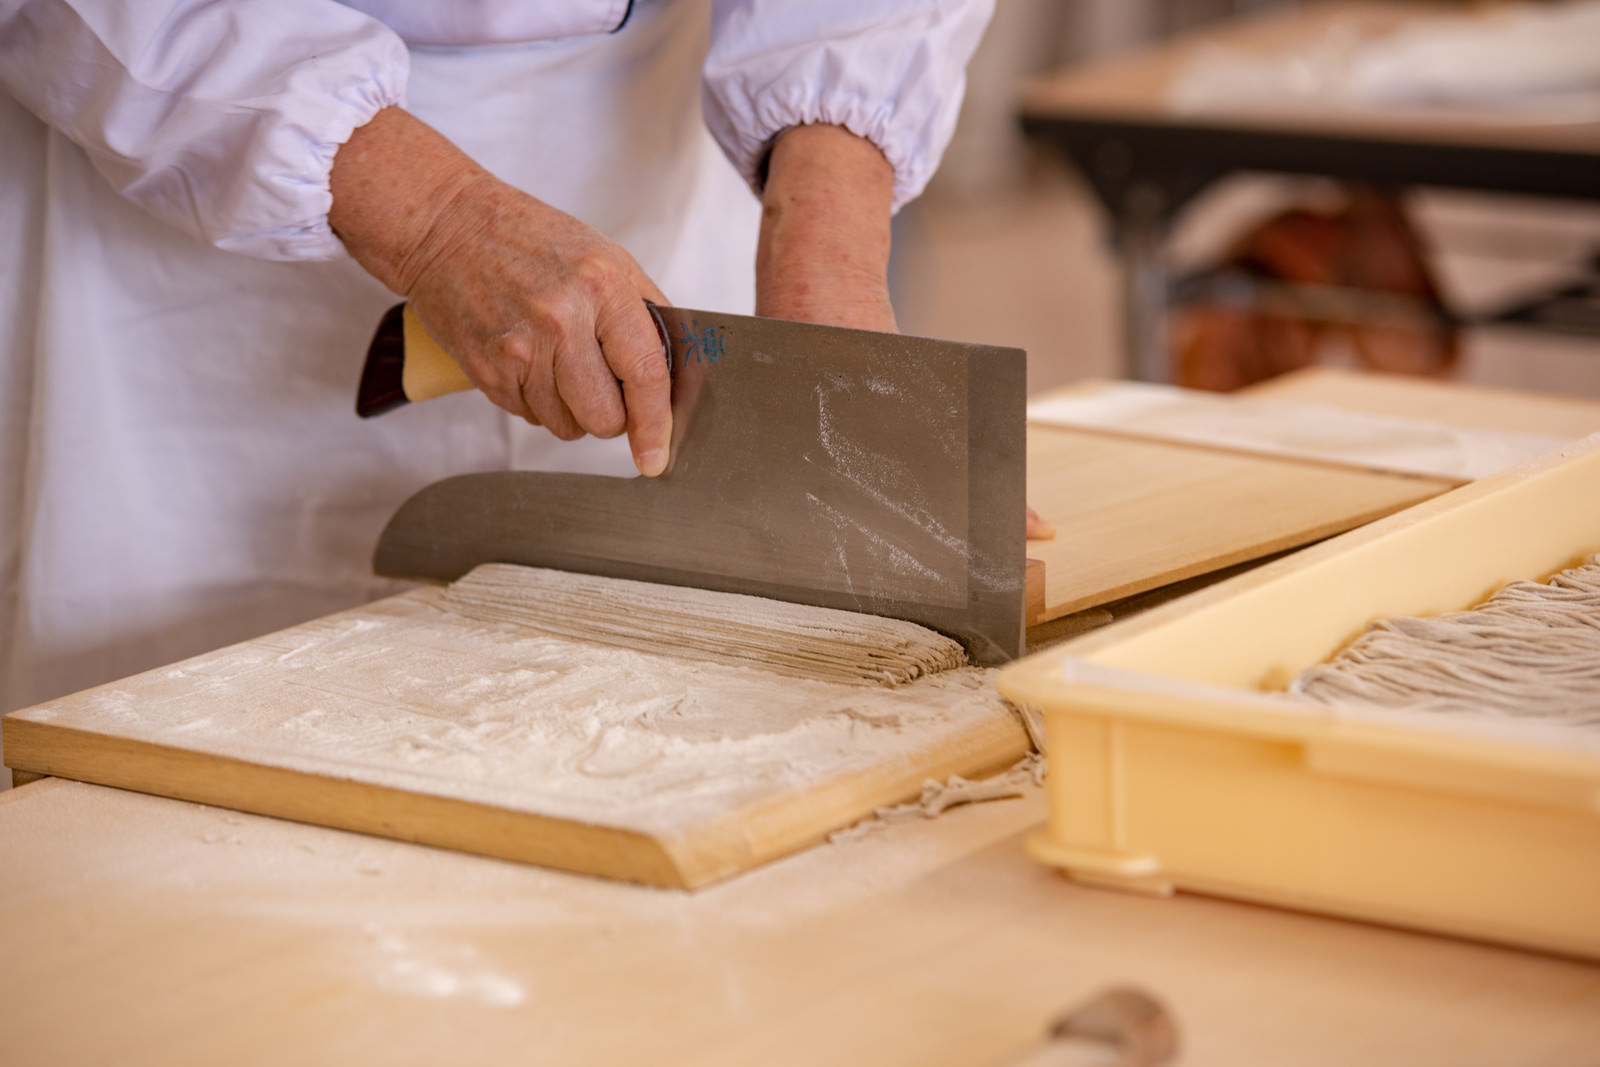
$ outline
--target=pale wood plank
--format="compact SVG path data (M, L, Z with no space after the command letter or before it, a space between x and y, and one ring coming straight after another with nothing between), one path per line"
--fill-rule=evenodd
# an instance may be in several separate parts
M1386 375L1326 367L1314 367L1277 377L1242 390L1239 394L1268 400L1313 403L1380 416L1425 419L1457 427L1578 438L1600 431L1600 402L1590 399L1401 375Z
M411 592L4 717L4 758L15 768L647 884L693 889L815 843L832 831L919 793L926 780L982 774L1015 762L1030 748L1021 724L976 670L953 671L894 688L801 680L755 668L694 664L475 621L439 608L440 592ZM637 757L647 770L689 744L689 759L627 804L614 799L632 786L629 769L583 772L591 753L636 713L653 750ZM554 688L564 672L583 683L568 696ZM645 688L623 689L628 670L645 672ZM825 732L820 748L801 744L808 727ZM769 706L782 712L778 723L763 727L760 715ZM765 749L739 745L740 736L774 741Z
M1450 480L1350 470L1286 459L1242 454L1030 424L1028 431L1029 500L1058 531L1054 540L1029 542L1029 555L1045 565L1044 606L1028 616L1031 625L1342 532L1448 490L1456 483Z
M1031 423L1089 432L1367 471L1427 476L1462 485L1549 453L1568 441L1570 434L1517 432L1458 425L1434 419L1351 410L1336 403L1298 401L1281 395L1221 394L1146 383L1087 380L1033 399L1028 410ZM1579 408L1571 414L1586 414L1592 423L1597 412ZM1419 396L1413 396L1409 408L1416 409Z

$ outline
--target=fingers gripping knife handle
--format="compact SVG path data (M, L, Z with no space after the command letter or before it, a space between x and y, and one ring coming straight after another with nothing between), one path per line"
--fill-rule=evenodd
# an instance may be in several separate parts
M388 309L380 323L368 350L358 390L356 412L362 419L377 416L407 404L472 389L473 385L457 363L432 336L407 302ZM645 301L655 325L670 366L670 349L665 324L655 305Z

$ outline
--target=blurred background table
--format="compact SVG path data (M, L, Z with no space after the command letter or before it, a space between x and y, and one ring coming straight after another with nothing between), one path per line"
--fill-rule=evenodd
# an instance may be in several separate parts
M1179 111L1168 92L1185 65L1212 49L1224 48L1244 54L1268 55L1308 45L1338 28L1376 34L1403 26L1421 16L1460 13L1460 5L1334 1L1231 22L1179 37L1136 54L1037 78L1025 87L1021 107L1024 129L1069 157L1108 214L1124 269L1123 306L1126 374L1148 380L1167 380L1169 343L1165 325L1172 284L1163 258L1163 245L1174 218L1195 195L1227 175L1248 171L1322 175L1386 187L1434 186L1577 200L1600 200L1600 123L1519 124L1487 118L1349 109L1261 106ZM1504 313L1537 322L1539 308L1521 307Z

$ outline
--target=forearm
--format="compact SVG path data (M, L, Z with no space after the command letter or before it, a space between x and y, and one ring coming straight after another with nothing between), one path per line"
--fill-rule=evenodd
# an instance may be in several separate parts
M884 331L896 328L886 285L895 172L876 146L839 126L813 125L791 128L779 137L770 156L757 258L757 314Z

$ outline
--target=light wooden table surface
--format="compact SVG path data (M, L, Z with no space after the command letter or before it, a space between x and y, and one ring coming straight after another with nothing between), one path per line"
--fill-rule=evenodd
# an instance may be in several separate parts
M1600 1055L1600 968L1570 961L1197 897L1152 899L1072 885L1024 856L1021 837L1045 816L1040 795L954 811L938 820L896 825L857 841L820 847L696 894L632 887L80 784L47 779L0 798L0 943L9 962L0 979L4 1062L69 1064L518 1062L558 1064L995 1064L1031 1040L1055 1012L1113 982L1135 982L1165 1000L1184 1032L1184 1064L1583 1064Z
M65 1064L370 1063L996 1064L1031 1042L1055 1013L1113 983L1137 983L1166 1001L1183 1029L1184 1064L1600 1064L1600 966L1202 897L1153 899L1072 885L1024 856L1020 840L1046 813L1040 791L818 847L696 894L634 887L86 785L47 780L0 796L0 1062ZM1320 372L1278 386L1287 395L1362 393L1359 380ZM1481 392L1405 382L1442 421L1453 397L1482 402ZM1600 406L1527 399L1572 415L1571 433L1600 427ZM1491 407L1503 414L1519 401L1501 392ZM1365 392L1387 403L1388 382Z

